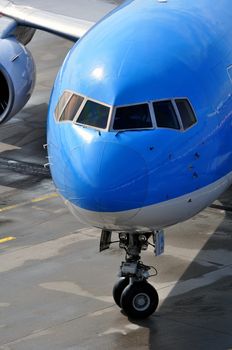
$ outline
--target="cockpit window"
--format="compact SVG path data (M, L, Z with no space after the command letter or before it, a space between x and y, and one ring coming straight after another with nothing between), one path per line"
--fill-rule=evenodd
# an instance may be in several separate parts
M196 123L196 118L192 108L188 100L186 99L176 99L175 102L179 112L182 122L184 130L185 130L190 127L194 124Z
M77 120L77 123L80 124L94 127L102 129L105 129L107 126L110 109L110 108L106 106L96 102L88 100L85 105L80 114Z
M148 104L139 104L141 105L136 105L124 107L118 107L116 110L114 122L113 127L114 130L124 130L141 129L152 128L152 122Z
M67 102L70 98L72 94L72 93L68 91L64 91L64 92L60 98L56 107L55 112L55 117L58 122L59 120L60 116Z
M64 91L59 101L55 110L55 116L57 121L72 121L74 118L82 103L84 99L84 98L80 96L69 91Z
M164 100L166 101L162 101L154 102L153 104L155 115L157 127L163 128L180 129L180 127L176 113L171 100Z
M74 118L82 103L84 99L84 98L78 95L74 94L73 94L66 105L60 117L59 121L68 121L66 120L72 121Z

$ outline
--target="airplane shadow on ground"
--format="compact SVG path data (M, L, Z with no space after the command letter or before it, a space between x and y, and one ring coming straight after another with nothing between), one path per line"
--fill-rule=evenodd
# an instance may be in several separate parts
M163 303L155 314L149 319L139 322L133 322L141 327L149 329L149 349L153 350L158 349L198 349L227 350L232 349L232 237L232 186L220 199L220 204L228 209L225 213L225 217L221 223L212 234L207 242L173 288ZM195 266L200 264L208 265L209 273L202 274L201 269L197 270Z

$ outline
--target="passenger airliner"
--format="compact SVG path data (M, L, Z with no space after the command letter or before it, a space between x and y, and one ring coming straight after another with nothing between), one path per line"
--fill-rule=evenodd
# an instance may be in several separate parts
M140 259L141 250L146 250L149 244L153 244L157 255L162 251L163 240L162 229L190 218L214 201L232 182L232 0L128 0L96 24L27 7L17 6L10 1L0 0L0 87L0 118L1 124L14 116L27 102L32 92L35 79L34 62L26 46L33 36L35 29L41 29L74 41L74 46L67 55L54 83L49 106L47 136L48 151L51 173L57 189L71 210L81 221L101 229L101 250L108 248L111 242L111 232L119 232L119 247L126 250L126 258L120 268L120 278L113 288L114 300L130 318L146 318L154 312L158 305L158 293L147 281L150 267L143 264Z

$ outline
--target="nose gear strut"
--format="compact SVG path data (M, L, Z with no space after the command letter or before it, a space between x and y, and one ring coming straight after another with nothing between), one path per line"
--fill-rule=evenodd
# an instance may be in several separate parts
M126 250L126 258L121 264L119 274L119 279L114 286L113 291L113 296L116 303L119 307L121 307L128 317L135 319L143 319L149 317L157 308L159 301L158 293L154 287L146 281L151 275L149 271L153 268L156 272L152 275L157 275L156 269L150 266L144 265L140 259L141 251L147 249L149 244L155 248L155 254L158 255L163 252L164 243L162 231L156 231L154 232L131 233L119 232L119 248ZM100 251L108 249L111 243L117 243L111 241L111 231L104 231L103 229L102 233L100 247ZM149 237L153 237L153 244L149 242Z

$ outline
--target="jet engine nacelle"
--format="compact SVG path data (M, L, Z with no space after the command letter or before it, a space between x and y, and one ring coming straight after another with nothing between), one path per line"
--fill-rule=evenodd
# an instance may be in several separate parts
M28 50L12 36L6 39L0 39L0 124L8 120L24 107L31 95L35 84L35 65L32 56Z

